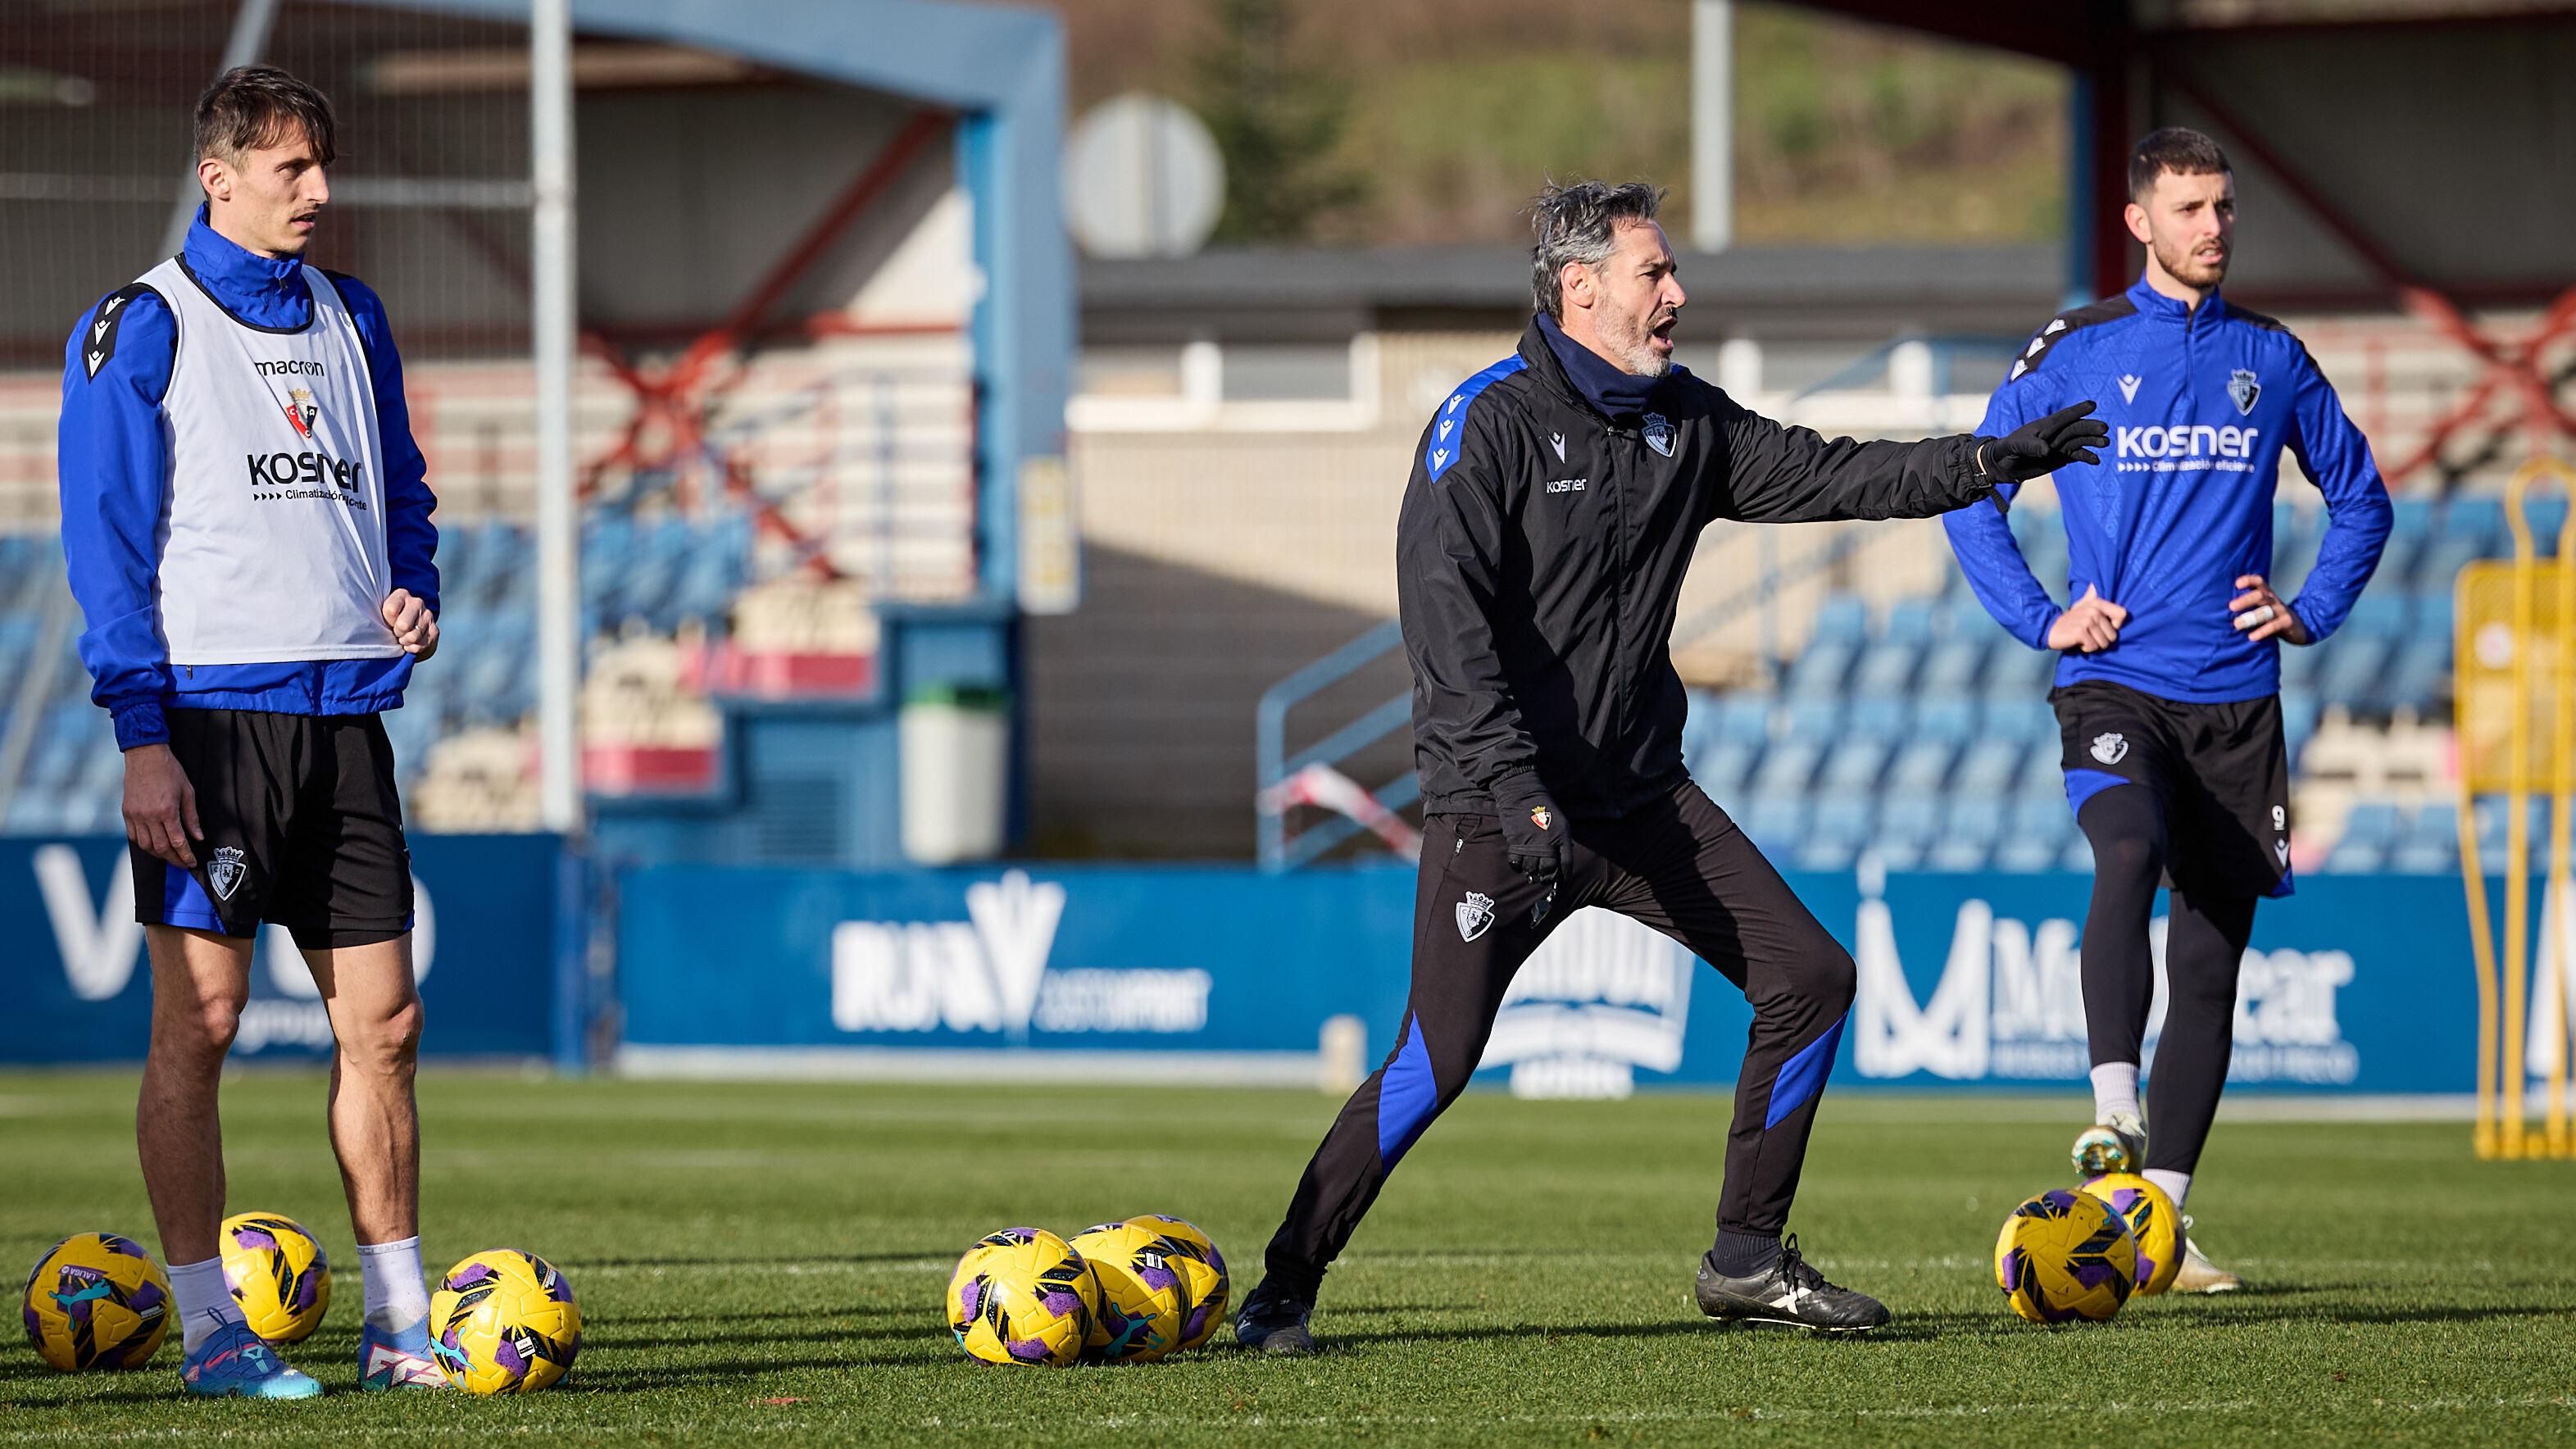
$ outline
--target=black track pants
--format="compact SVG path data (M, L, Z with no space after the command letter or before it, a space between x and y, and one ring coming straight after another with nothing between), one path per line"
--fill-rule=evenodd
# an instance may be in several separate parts
M2252 895L2208 896L2176 887L2170 893L2166 949L2167 1011L2154 1065L2146 1084L2150 1168L2193 1172L2207 1137L2230 1062L2238 979L2257 904ZM2078 814L2095 856L2095 881L2080 952L2091 1061L2139 1063L2155 985L2148 927L2159 882L2169 872L2166 816L2155 792L2141 784L2102 789L2087 800Z
M1722 1229L1776 1236L1788 1219L1814 1114L1855 988L1854 964L1735 824L1694 785L1684 781L1668 798L1612 821L1574 821L1570 871L1542 914L1542 892L1509 864L1503 838L1491 816L1443 815L1428 819L1419 876L1409 1004L1393 1053L1347 1102L1307 1168L1267 1255L1268 1272L1306 1293L1346 1244L1397 1162L1466 1084L1483 1052L1512 976L1558 923L1585 905L1618 911L1675 938L1744 991L1755 1012L1728 1143L1717 1220Z

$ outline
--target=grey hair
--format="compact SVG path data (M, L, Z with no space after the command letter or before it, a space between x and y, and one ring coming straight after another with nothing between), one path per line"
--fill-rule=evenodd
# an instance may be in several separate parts
M1562 322L1562 268L1568 261L1598 267L1608 260L1616 248L1616 231L1621 224L1654 222L1664 191L1640 180L1615 186L1590 179L1563 184L1551 183L1528 207L1536 240L1532 253L1532 294L1535 307Z

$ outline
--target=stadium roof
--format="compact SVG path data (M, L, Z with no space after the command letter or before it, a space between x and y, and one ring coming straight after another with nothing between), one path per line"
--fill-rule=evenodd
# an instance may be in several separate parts
M1995 0L1983 5L1924 5L1912 0L1801 0L1811 8L2023 53L2069 66L2077 78L2074 196L2073 271L2081 286L2100 293L2126 282L2136 252L2115 219L2124 200L2126 152L2136 136L2158 125L2184 124L2212 132L2231 150L2245 216L2262 221L2231 284L2281 305L2368 305L2429 288L2467 306L2544 303L2576 281L2576 261L2564 238L2576 233L2576 197L2565 147L2576 120L2576 5L2506 0Z

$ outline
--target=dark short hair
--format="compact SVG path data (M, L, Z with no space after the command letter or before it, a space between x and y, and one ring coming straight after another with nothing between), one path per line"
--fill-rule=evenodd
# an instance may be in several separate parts
M1551 183L1529 206L1536 241L1532 253L1532 292L1535 308L1562 322L1562 266L1571 260L1596 267L1606 262L1616 248L1615 233L1621 224L1654 222L1664 192L1642 181L1613 186L1594 179L1561 184Z
M196 158L216 157L232 162L248 151L282 144L300 128L325 166L336 158L334 118L329 100L317 88L275 67L254 65L234 68L222 74L200 97L195 112Z
M2132 151L2128 173L2129 195L2134 202L2150 195L2157 177L2168 171L2182 175L2233 173L2226 156L2215 140L2204 133L2185 127L2164 127L2147 134Z

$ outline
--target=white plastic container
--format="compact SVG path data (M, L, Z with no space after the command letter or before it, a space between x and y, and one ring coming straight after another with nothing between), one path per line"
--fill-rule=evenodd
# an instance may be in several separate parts
M994 858L1003 851L1009 778L1009 710L1007 697L995 689L935 684L908 691L899 716L902 848L915 864L931 866Z

